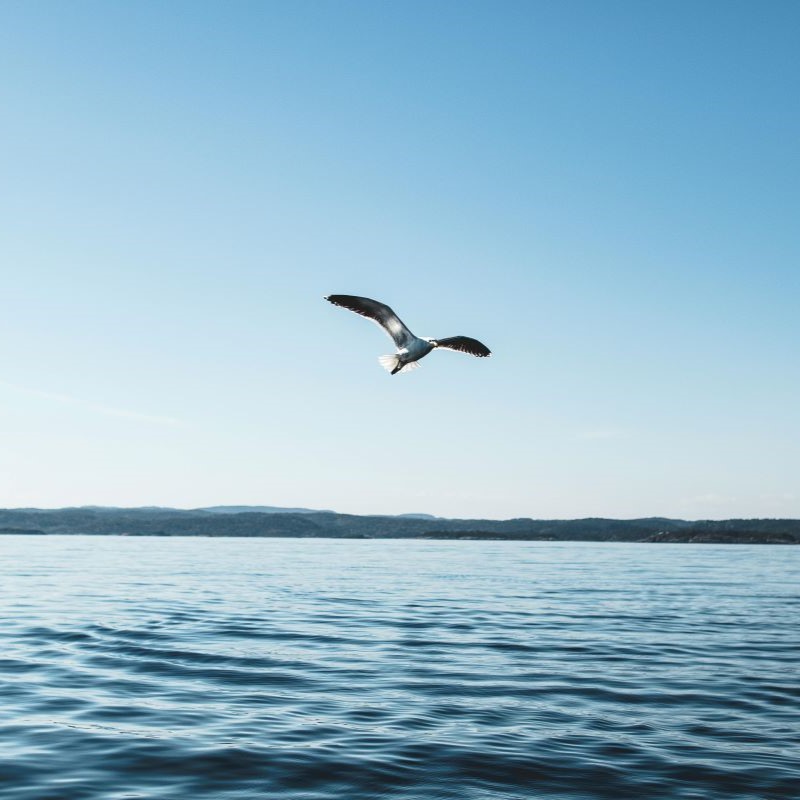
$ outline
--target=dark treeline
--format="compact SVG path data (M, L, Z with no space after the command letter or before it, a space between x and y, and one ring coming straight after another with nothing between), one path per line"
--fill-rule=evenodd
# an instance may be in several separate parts
M362 516L323 512L273 512L237 510L227 513L218 507L213 510L185 510L158 508L137 508L131 509L91 507L48 510L36 509L0 509L0 534L55 534L275 537L394 538L471 539L580 541L734 543L800 544L800 519L735 519L719 521L690 521L662 518L623 520L596 518L569 520L538 520L523 518L507 520L470 520L396 516Z

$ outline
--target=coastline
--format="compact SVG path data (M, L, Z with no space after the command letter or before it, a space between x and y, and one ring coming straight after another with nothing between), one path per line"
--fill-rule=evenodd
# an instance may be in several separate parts
M0 535L105 535L179 537L303 538L472 540L525 541L583 541L649 543L726 544L800 544L800 519L744 519L691 521L658 517L626 520L595 518L567 520L540 520L525 518L505 520L470 520L427 517L421 515L375 516L350 515L327 511L301 511L273 512L238 510L229 513L224 510L145 508L114 508L91 507L56 509L0 509Z

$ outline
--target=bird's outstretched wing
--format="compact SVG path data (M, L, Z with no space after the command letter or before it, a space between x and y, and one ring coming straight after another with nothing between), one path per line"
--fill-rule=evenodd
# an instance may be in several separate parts
M398 348L406 348L412 340L416 338L406 326L388 306L377 301L364 297L345 295L331 295L324 298L333 304L347 309L372 320L382 327L393 340Z
M486 357L491 355L491 351L483 344L477 340L466 336L455 336L447 338L435 340L438 347L455 350L461 352L467 353L477 357Z

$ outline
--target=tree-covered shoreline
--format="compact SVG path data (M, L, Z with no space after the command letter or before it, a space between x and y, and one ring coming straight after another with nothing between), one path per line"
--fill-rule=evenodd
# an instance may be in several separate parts
M240 506L228 513L224 508L186 510L163 508L120 508L86 507L57 509L0 509L0 534L171 536L341 538L405 538L540 541L590 541L676 543L800 544L800 519L741 519L690 521L657 517L626 520L595 518L567 520L540 520L525 518L505 520L472 520L436 518L423 515L366 516L307 510L242 510Z

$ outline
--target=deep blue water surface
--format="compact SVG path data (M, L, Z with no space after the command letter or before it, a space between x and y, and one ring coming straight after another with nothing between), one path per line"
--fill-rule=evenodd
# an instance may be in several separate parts
M261 800L481 800L665 798L796 800L800 797L800 547L551 543L0 536L0 798L17 800Z

